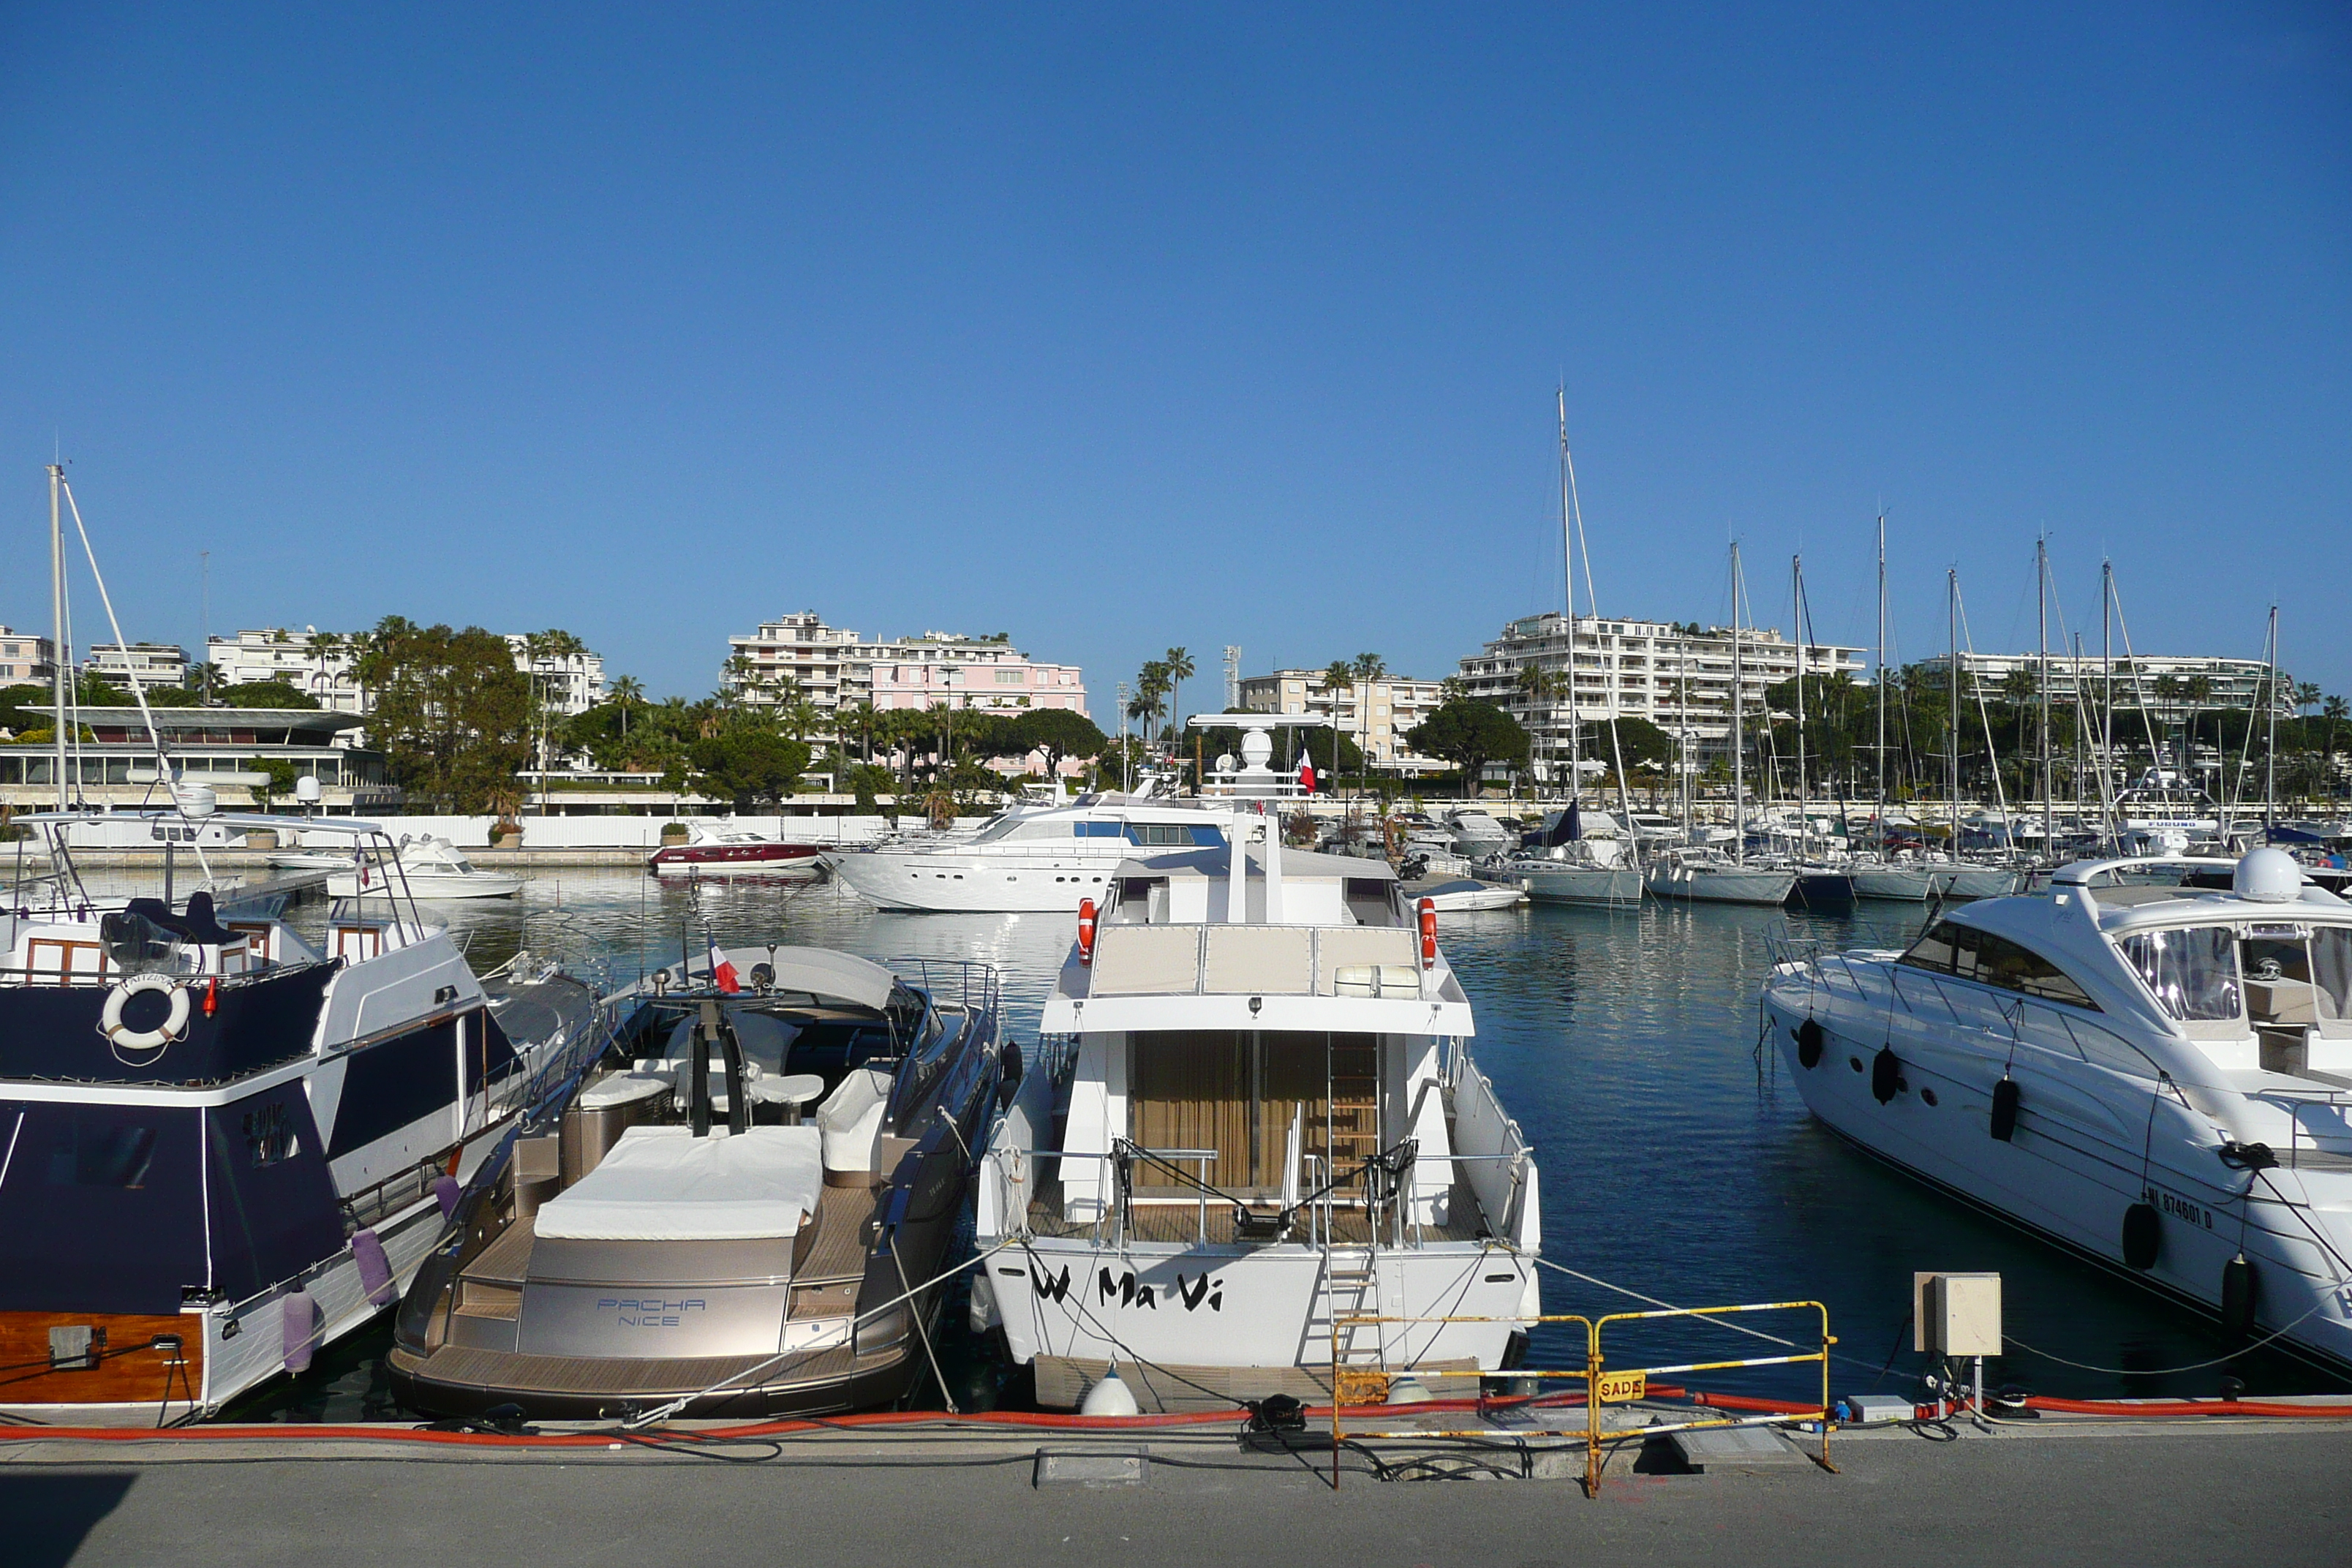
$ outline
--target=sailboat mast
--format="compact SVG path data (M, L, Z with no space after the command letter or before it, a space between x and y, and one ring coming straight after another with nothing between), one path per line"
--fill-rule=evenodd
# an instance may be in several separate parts
M48 464L50 511L50 547L52 575L53 645L53 672L56 805L61 813L69 807L67 776L69 720L67 686L70 658L67 644L65 576L60 504L63 468L60 463Z
M1805 696L1804 681L1807 665L1802 605L1801 563L1800 555L1792 555L1792 616L1796 659L1796 795L1799 817L1800 853L1810 832Z
M1731 730L1733 770L1734 860L1744 861L1745 828L1744 804L1744 674L1741 637L1741 610L1744 590L1739 549L1736 541L1731 547L1733 634L1732 725Z
M2277 711L2278 627L2278 607L2274 604L2270 609L2269 645L2269 666L2265 687L2266 707L2266 750L2264 823L2266 831L2275 826L2275 733Z
M2103 692L2099 754L2099 773L2103 818L2103 837L2111 845L2116 835L2112 806L2114 793L2109 771L2113 754L2113 721L2114 692L2112 650L2112 626L2113 590L2111 560L2102 560L2102 580Z
M1947 851L1957 860L1958 848L1958 795L1959 784L1958 720L1960 684L1957 643L1958 606L1957 569L1948 569L1948 617L1949 626L1948 658L1948 800L1950 820L1950 835Z
M1564 382L1559 389L1559 425L1561 512L1563 537L1566 649L1562 672L1568 703L1569 798L1572 805L1580 797L1580 765L1576 703L1574 654L1575 620L1573 582L1575 542L1572 500L1572 465L1565 423ZM1554 706L1557 710L1558 698L1555 694Z
M2040 669L2037 682L2040 715L2039 786L2042 803L2042 853L2048 856L2054 843L2054 829L2050 691L2050 662L2047 619L2047 580L2046 537L2037 537L2037 613Z
M1876 758L1877 834L1883 848L1885 840L1886 797L1885 773L1886 722L1885 691L1886 589L1885 524L1883 514L1877 519L1877 612L1874 683L1877 691Z

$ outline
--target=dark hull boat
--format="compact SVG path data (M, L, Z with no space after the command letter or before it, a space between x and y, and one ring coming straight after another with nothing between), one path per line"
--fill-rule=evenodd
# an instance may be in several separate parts
M673 1415L754 1416L886 1405L904 1396L925 1370L976 1146L1012 1057L1001 1060L995 972L977 963L880 964L817 949L768 948L712 954L709 965L676 965L613 1000L625 1015L618 1042L551 1134L516 1142L510 1162L477 1184L401 1307L389 1366L395 1392L415 1408L468 1416L511 1405L533 1419Z
M563 1078L597 1048L593 994L560 974L485 988L446 934L398 893L335 901L317 946L267 906L205 888L185 897L110 899L91 897L74 869L66 838L83 813L26 818L47 841L48 869L23 856L0 923L0 1415L42 1423L161 1425L210 1414L269 1378L305 1368L319 1347L362 1326L393 1302L435 1242L463 1183L564 1089ZM368 822L213 816L226 826L345 832L380 868L396 858L383 832ZM187 831L187 813L155 815L159 841Z

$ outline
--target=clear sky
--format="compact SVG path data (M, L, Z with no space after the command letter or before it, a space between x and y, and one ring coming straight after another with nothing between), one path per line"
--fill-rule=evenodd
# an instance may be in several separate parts
M1185 705L1210 700L1222 646L1240 643L1247 672L1376 650L1396 669L1441 676L1514 616L1560 601L1552 388L1562 377L1604 613L1721 620L1727 541L1742 540L1759 619L1786 626L1788 557L1801 550L1820 634L1869 640L1871 518L1887 512L1899 655L1942 647L1944 569L1958 566L1978 647L2032 646L2033 536L2047 529L2068 624L2096 633L2096 563L2111 553L2141 651L2257 655L2273 600L2295 676L2352 689L2352 22L2341 5L1292 6L117 6L21 1L0 9L1 621L47 626L43 465L60 442L131 637L197 644L199 550L212 551L211 625L351 627L384 616L575 631L658 694L710 690L729 633L803 607L867 633L1003 630L1037 657L1082 662L1098 710L1143 658L1183 643L1201 665Z

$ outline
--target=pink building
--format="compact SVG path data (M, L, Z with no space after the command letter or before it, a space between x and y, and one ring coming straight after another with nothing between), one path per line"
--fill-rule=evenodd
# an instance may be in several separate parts
M941 702L951 708L1003 711L1032 708L1060 708L1086 714L1086 694L1079 667L1034 661L1005 644L976 641L946 634L929 633L874 650L878 656L871 667L871 700L877 709L926 709Z

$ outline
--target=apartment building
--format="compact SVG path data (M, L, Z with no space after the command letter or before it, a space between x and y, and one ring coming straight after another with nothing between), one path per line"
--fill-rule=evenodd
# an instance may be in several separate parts
M183 687L189 668L186 654L179 646L142 643L91 645L82 667L85 674L125 691L135 686L143 690L162 687Z
M51 685L55 679L55 644L50 638L16 631L0 624L0 687L27 684Z
M1327 684L1322 670L1287 668L1239 681L1239 706L1247 710L1323 716L1362 748L1369 763L1413 774L1443 770L1449 764L1413 752L1404 736L1444 703L1442 682L1391 675L1336 689Z
M2143 707L2164 721L2184 722L2190 712L2250 711L2258 709L2270 671L2263 660L2207 657L2116 656L2111 665L2098 657L2052 654L2045 662L2052 701L2071 704L2081 688L2097 703L2111 684L2118 709ZM2019 689L2038 691L2045 668L2043 655L1962 653L1958 658L1962 700L2006 701L2017 677ZM1951 659L1945 654L1916 662L1933 684L1948 683ZM2274 702L2279 718L2294 718L2292 677L2281 670Z
M1029 708L1062 708L1087 714L1086 693L1080 667L1034 660L1002 637L980 637L934 631L899 639L866 639L851 630L831 627L812 610L766 622L755 633L731 636L724 679L744 702L758 705L776 704L794 690L817 710L828 727L835 712L868 702L877 709L926 709L939 702L958 709L1009 710Z
M309 694L327 710L366 715L373 703L354 676L354 666L363 634L339 634L305 627L249 629L211 639L206 647L217 687L267 681L281 681ZM535 645L529 634L502 634L519 670L531 676L552 707L564 716L582 712L604 700L604 675L602 657L586 649L562 654Z
M1503 707L1529 730L1538 756L1559 756L1569 744L1570 699L1526 691L1521 672L1532 667L1573 679L1573 713L1584 724L1616 717L1640 717L1696 745L1699 756L1722 752L1727 744L1736 661L1744 712L1761 716L1767 689L1795 678L1801 659L1808 677L1862 674L1867 668L1863 647L1809 644L1801 649L1773 628L1741 628L1735 638L1732 628L1580 616L1570 624L1558 612L1513 620L1477 654L1462 659L1460 678L1467 695Z

